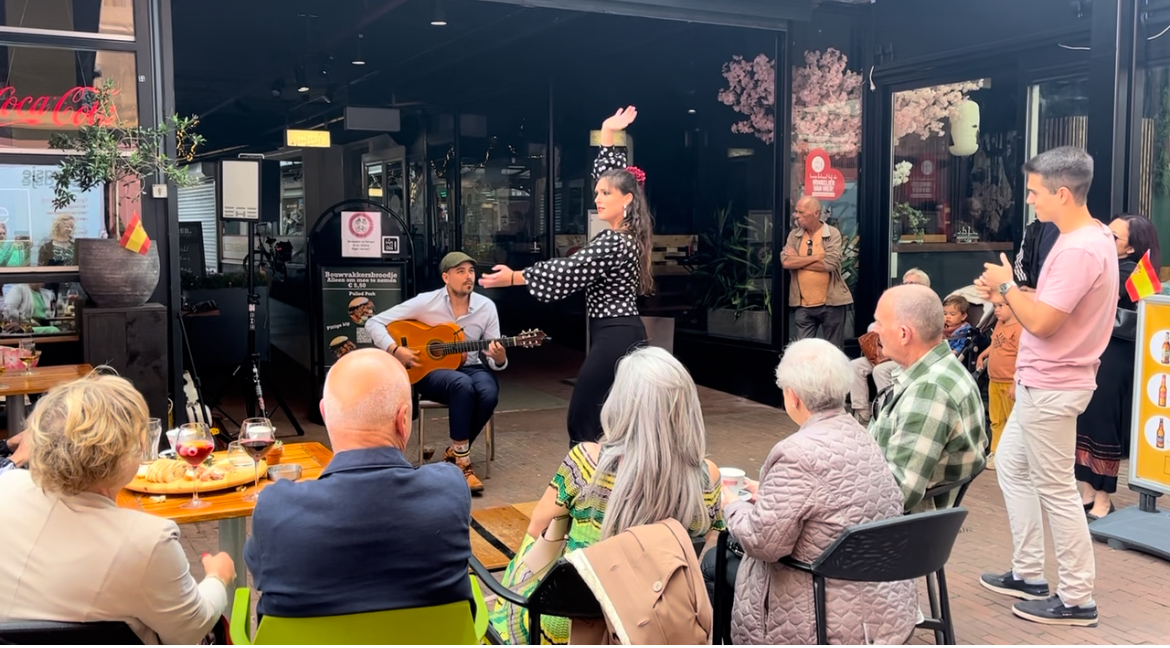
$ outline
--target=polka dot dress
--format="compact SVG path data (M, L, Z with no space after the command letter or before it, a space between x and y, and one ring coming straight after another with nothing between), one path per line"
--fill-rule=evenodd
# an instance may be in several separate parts
M567 258L559 258L537 263L525 270L524 277L530 292L536 299L547 302L563 299L580 290L585 289L588 316L592 318L607 318L639 315L636 300L639 274L637 246L631 234L606 229L586 246Z
M636 300L639 284L639 259L637 243L631 234L607 229L571 256L536 263L523 272L529 293L538 300L548 302L563 299L582 289L586 290L586 301L588 317L596 319L639 315ZM627 166L625 149L617 147L602 147L593 166L594 181L606 171L614 168L623 169Z

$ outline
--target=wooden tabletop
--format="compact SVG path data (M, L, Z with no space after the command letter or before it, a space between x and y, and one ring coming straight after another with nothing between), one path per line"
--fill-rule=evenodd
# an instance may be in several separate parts
M472 553L488 570L495 571L505 569L524 539L536 501L476 510L472 512L471 537Z
M179 507L191 499L190 495L168 495L164 501L153 502L150 495L121 490L117 498L117 506L138 510L174 521L177 525L251 516L255 503L242 499L255 490L250 483L242 491L235 489L219 491L205 495L201 494L200 498L209 502L211 506L198 509L184 509ZM302 479L317 479L332 458L332 452L322 444L314 442L285 444L281 464L299 464L302 468ZM263 477L259 483L262 490L270 481Z
M86 375L93 371L93 367L88 364L76 364L33 368L32 375L26 375L24 369L9 370L0 375L0 397L15 396L44 393L60 383L67 382Z

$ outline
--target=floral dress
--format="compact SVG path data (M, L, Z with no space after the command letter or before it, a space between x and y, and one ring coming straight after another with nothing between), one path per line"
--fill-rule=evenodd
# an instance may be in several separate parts
M572 520L564 553L588 547L600 541L607 499L614 486L613 473L597 474L597 463L580 444L571 449L549 484L557 491L556 502L567 509ZM507 645L529 644L529 619L527 611L500 599L490 614L490 622ZM688 527L693 537L700 537L710 530L720 531L725 528L721 510L721 484L717 480L704 486L705 519L692 520ZM540 581L534 579L517 588L514 584L522 581L531 573L523 560L536 541L533 537L526 535L516 555L509 564L501 582L523 596L529 596ZM569 639L569 620L561 617L541 616L541 644L566 645ZM582 496L594 479L601 490L600 505L595 509L586 505ZM704 463L704 482L710 482L710 475Z

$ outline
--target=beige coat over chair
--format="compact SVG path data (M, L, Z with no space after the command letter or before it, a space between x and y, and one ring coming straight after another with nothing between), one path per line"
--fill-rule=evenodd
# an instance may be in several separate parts
M811 575L775 562L789 554L799 561L812 562L849 526L901 516L903 497L878 445L852 417L842 412L815 415L795 434L775 445L762 468L758 502L734 502L725 509L728 531L744 548L745 556L738 570L732 616L732 637L735 644L812 644L816 642L814 601ZM917 595L914 582L858 583L829 580L827 584L827 632L831 644L862 644L866 638L876 644L901 644L912 634L917 618Z
M571 552L565 559L573 565L599 601L605 616L605 621L571 621L570 644L602 645L609 644L634 645L693 645L711 643L712 611L691 538L679 522L669 519L656 524L635 527L587 548Z

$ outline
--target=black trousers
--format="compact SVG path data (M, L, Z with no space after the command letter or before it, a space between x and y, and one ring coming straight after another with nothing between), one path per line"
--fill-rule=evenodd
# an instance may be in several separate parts
M614 381L617 362L625 355L648 340L642 319L638 315L612 318L589 319L590 345L588 354L579 373L569 406L567 426L572 446L582 442L596 442L602 435L600 416L602 406Z

